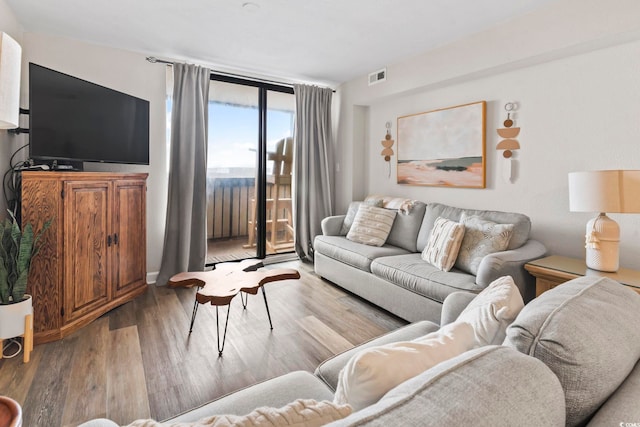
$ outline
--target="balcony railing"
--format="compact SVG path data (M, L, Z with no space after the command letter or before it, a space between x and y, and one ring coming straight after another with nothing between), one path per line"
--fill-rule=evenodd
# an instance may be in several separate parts
M230 177L208 176L207 181L207 217L208 263L246 258L255 256L256 234L253 229L255 222L255 179L251 177ZM266 250L268 254L293 252L293 232L291 212L291 185L276 185L272 182L267 182Z
M217 239L241 237L248 236L249 219L255 192L255 179L251 177L228 178L212 177L207 179L207 239Z

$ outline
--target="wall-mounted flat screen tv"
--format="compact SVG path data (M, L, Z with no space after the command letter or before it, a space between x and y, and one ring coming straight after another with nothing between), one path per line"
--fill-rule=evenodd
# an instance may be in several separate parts
M101 162L135 164L149 164L149 102L145 100L108 88L35 64L29 63L29 123L30 157L35 160L70 162Z

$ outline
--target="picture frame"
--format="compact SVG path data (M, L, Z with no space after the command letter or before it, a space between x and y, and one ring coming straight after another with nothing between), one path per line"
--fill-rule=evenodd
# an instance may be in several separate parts
M486 100L399 117L397 118L397 184L464 188L486 188Z

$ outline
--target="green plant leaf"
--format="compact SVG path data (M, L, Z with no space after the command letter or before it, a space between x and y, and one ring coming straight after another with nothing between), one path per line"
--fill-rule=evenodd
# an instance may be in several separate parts
M18 302L23 300L26 289L27 282L28 278L28 270L21 273L18 277L16 281L13 289L12 296L14 302Z
M4 262L0 262L0 304L8 304L9 302L10 291L7 278L7 271Z
M9 210L9 216L0 225L0 304L8 304L10 300L21 301L24 297L26 290L31 261L38 251L39 247L38 243L43 234L51 225L52 219L45 222L41 230L35 236L32 224L26 224L21 231L13 214Z
M11 293L13 297L14 301L21 301L26 291L27 280L32 253L33 239L33 230L31 224L26 224L19 240L19 248L17 256L17 260L15 268L16 272L16 279Z

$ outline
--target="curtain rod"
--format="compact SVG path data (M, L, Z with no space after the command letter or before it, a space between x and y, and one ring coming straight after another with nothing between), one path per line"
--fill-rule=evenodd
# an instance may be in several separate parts
M235 77L247 80L259 81L260 82L274 84L289 87L293 87L293 84L289 83L285 83L277 81L264 79L255 77L244 76L242 75L214 70L211 70L212 73L219 74L231 77ZM147 56L146 60L151 63L160 63L172 66L173 62L160 59L152 56ZM331 91L335 93L335 89Z

